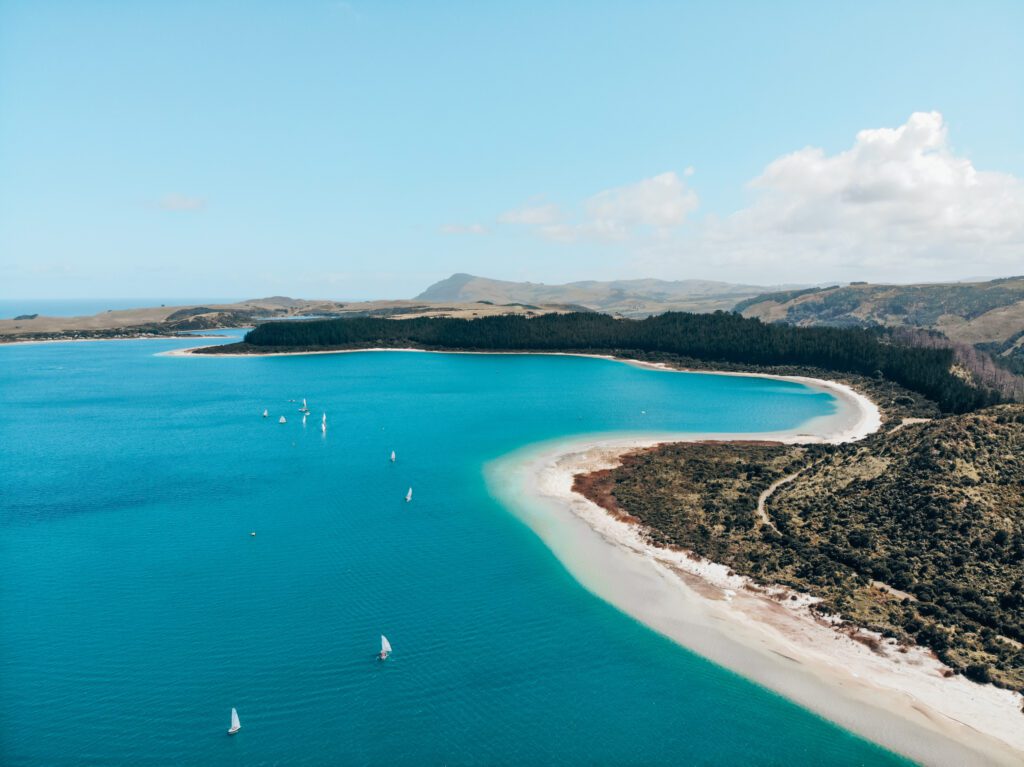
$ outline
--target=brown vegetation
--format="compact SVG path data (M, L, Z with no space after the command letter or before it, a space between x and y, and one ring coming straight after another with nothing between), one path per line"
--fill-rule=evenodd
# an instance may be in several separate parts
M1006 405L911 425L845 446L788 446L717 443L665 445L626 456L621 465L597 482L604 496L611 495L621 512L641 520L654 543L686 548L766 584L784 585L822 598L818 608L886 637L927 646L952 668L975 680L1024 691L1024 405ZM799 470L799 477L777 488L764 505L771 525L756 515L758 495L778 479Z

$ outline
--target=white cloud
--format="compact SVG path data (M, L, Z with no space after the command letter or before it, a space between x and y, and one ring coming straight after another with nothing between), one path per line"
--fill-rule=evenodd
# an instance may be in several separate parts
M198 197L172 193L165 196L159 201L158 205L161 209L169 211L180 212L198 211L204 209L206 204L204 199Z
M675 172L668 172L631 184L602 191L582 202L580 215L571 217L555 204L535 205L507 211L499 217L499 223L529 226L539 235L548 239L566 242L587 238L611 240L625 240L637 236L646 236L654 232L664 236L685 222L686 216L698 206L698 197Z
M563 214L557 205L550 204L523 207L507 211L501 214L498 219L500 223L542 227L555 224L563 218Z
M578 205L578 215L567 214L555 203L508 211L498 221L522 225L540 237L561 242L602 240L618 244L644 273L668 277L700 274L727 279L742 268L745 280L804 282L847 279L940 280L979 274L1024 273L1024 181L1010 174L977 170L969 159L952 151L942 115L937 112L913 113L903 126L859 131L850 149L832 154L810 146L774 160L748 184L754 202L724 218L711 215L685 226L698 205L698 196L688 185L695 172L690 167L598 193Z
M668 172L632 184L600 192L584 203L587 220L584 224L600 234L615 239L625 238L638 227L648 227L663 231L682 225L688 214L698 207L697 194L685 186L685 182L674 172Z
M444 224L438 229L442 234L451 235L480 235L488 233L488 228L481 224Z
M809 147L772 161L748 186L757 194L754 204L723 219L709 221L693 246L720 264L776 264L792 273L806 267L828 267L835 272L862 273L876 279L890 276L949 278L986 269L1024 271L1024 183L1010 174L977 170L968 159L952 152L941 113L914 113L902 127L859 131L851 149L829 156L821 149Z

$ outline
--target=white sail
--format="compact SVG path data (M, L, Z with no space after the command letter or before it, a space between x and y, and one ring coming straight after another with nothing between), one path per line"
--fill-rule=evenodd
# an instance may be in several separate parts
M236 708L233 707L231 710L231 725L228 731L229 734L233 734L239 731L241 726L238 714Z
M411 487L410 487L407 492L407 493L405 497L406 502L410 502L412 499L413 495L413 491Z
M306 410L308 409L307 404L307 402L305 398L303 398L302 403L302 410Z
M326 424L326 413L323 413L322 418L322 423L325 424Z
M269 414L267 409L266 408L263 412L263 416L264 418L268 417Z
M285 424L286 422L286 418L282 415L279 419L279 423L281 424Z
M395 463L396 459L396 452L393 450L390 455L390 461Z
M388 654L392 652L392 648L390 643L386 637L382 635L381 638L381 654Z
M326 433L327 428L326 426L326 422L322 422L321 425L321 429L323 433Z

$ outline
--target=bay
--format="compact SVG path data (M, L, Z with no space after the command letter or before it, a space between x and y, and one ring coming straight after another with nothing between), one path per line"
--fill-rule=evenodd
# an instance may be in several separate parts
M752 378L663 374L600 359L530 355L464 355L403 352L252 358L181 358L155 355L196 341L158 340L0 347L0 760L5 765L126 764L642 764L889 765L904 760L677 646L582 589L533 533L488 495L482 466L524 445L574 434L650 431L737 432L785 430L834 411L832 397L796 384ZM383 632L395 651L385 664L374 660ZM243 731L227 738L230 707L238 707ZM313 412L304 427L297 402L306 397Z

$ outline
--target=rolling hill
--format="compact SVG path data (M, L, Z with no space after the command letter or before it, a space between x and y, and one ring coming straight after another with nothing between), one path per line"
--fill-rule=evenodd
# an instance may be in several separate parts
M734 306L734 311L769 322L784 322L801 326L823 325L853 327L878 326L920 328L941 332L952 341L973 346L998 356L1012 368L1024 373L1024 277L1012 277L983 282L903 285L855 283L846 286L775 292L741 300Z
M557 285L540 283L503 281L459 273L430 286L414 300L424 301L489 301L499 305L508 303L562 305L573 305L625 317L642 317L667 311L709 312L719 310L730 310L740 301L765 293L770 288L702 280L667 281L651 279L606 281L583 281Z
M405 300L348 302L297 299L279 296L227 304L164 306L110 311L82 317L51 317L35 314L25 315L12 319L0 319L0 342L163 336L189 331L224 328L249 327L266 321L296 319L311 317L370 317L400 319L423 317L441 317L472 318L512 314L528 316L565 311L563 307L511 304L499 306L485 302L442 301L438 302Z

